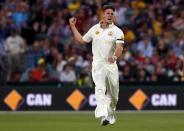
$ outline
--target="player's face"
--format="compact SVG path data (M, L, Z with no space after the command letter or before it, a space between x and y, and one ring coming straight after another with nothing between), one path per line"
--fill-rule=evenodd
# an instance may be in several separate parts
M113 22L114 16L114 11L111 9L106 9L104 12L104 16L105 22L108 22L106 23L111 24Z

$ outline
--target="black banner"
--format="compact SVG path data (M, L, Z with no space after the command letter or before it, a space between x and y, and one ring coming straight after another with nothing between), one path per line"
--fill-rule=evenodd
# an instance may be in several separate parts
M0 110L8 110L19 111L24 110L28 111L41 110L94 110L96 106L96 101L94 93L94 89L88 88L68 88L61 87L63 88L52 87L54 86L48 87L38 86L35 88L28 85L24 86L15 85L10 87L4 87L0 88ZM158 86L151 86L138 85L140 86L128 87L124 86L120 87L119 100L117 107L118 110L184 110L184 87L175 87L174 85L166 87Z

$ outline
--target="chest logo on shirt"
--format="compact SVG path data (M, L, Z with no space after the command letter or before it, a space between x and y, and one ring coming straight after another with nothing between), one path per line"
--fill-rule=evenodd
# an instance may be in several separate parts
M113 32L111 30L109 33L108 31L108 36L112 36L113 34Z
M94 33L97 35L100 33L98 30Z

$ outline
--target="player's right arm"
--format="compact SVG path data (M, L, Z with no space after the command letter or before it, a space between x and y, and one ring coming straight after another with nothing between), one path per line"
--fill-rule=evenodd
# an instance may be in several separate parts
M80 34L75 25L76 23L76 19L77 18L73 17L69 19L70 26L73 33L74 37L80 44L84 44L85 42L83 39L82 35Z

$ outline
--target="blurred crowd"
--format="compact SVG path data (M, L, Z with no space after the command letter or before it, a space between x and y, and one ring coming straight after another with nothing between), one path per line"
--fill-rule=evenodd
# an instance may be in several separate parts
M169 81L184 81L184 4L183 0L1 0L0 3L0 81L9 82L63 82L72 84L76 84L79 86L92 86L91 73L91 65L92 59L91 48L91 44L79 45L74 39L71 32L68 21L70 17L75 16L77 19L77 27L82 35L92 26L102 19L102 5L108 3L113 3L116 9L115 16L115 23L123 30L125 37L125 42L123 54L118 62L120 82L138 81L142 82Z

